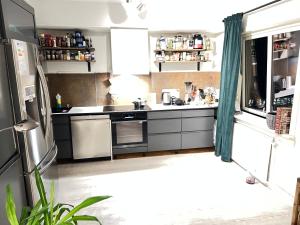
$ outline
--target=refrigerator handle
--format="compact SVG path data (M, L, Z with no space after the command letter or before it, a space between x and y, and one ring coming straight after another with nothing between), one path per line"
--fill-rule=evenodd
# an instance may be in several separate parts
M47 164L40 168L40 171L39 171L41 175L51 166L56 159L57 153L58 149L57 151L57 147L55 144L54 149L51 150L54 151L54 152L51 159L47 162Z
M37 64L37 68L38 74L40 78L42 86L42 89L44 93L46 105L46 119L45 132L45 136L48 136L50 131L51 115L51 113L49 109L50 107L51 109L50 105L50 101L49 92L48 90L46 78L43 72L42 66L39 64Z

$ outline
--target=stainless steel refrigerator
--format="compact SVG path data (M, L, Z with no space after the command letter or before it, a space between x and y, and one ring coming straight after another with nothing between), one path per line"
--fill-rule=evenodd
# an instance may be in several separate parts
M13 106L16 123L27 123L31 121L38 123L37 127L26 132L18 133L18 142L23 162L24 172L29 204L31 205L38 200L38 193L35 184L34 169L38 168L44 181L47 190L50 186L50 180L57 180L57 171L55 165L57 150L53 137L53 131L51 117L51 108L47 83L39 58L39 54L36 35L34 11L28 4L21 0L0 0L2 12L2 21L3 33L6 52L8 65L8 71L13 102Z

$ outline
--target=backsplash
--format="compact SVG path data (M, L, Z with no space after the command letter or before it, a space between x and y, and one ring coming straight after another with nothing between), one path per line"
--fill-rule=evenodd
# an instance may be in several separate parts
M72 106L89 106L113 104L122 105L131 104L132 101L139 97L147 99L149 92L156 92L157 103L160 103L161 90L164 88L173 88L180 89L180 97L184 98L184 81L191 81L199 88L203 88L209 86L219 88L220 76L220 72L170 72L168 73L164 72L162 73L153 73L149 76L145 75L131 75L113 76L110 78L111 86L107 85L108 73L86 74L48 74L47 76L52 107L55 105L55 97L58 92L62 97L62 105L70 104ZM114 100L112 103L107 96L108 91L112 94Z

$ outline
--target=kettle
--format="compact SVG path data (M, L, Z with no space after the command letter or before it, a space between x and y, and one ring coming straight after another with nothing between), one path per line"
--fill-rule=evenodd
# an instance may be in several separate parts
M162 92L162 104L165 105L171 105L171 93L169 92Z

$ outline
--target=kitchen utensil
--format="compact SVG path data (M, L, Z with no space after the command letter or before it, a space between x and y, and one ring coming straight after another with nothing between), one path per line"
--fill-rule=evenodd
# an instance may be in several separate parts
M182 99L178 98L175 100L175 105L184 105L184 101Z
M131 102L134 104L134 108L136 109L140 109L144 108L145 104L146 106L146 101L145 100L141 100L141 98L136 99L138 100Z
M161 97L163 105L170 105L171 103L171 96L170 92L162 92L162 97Z

